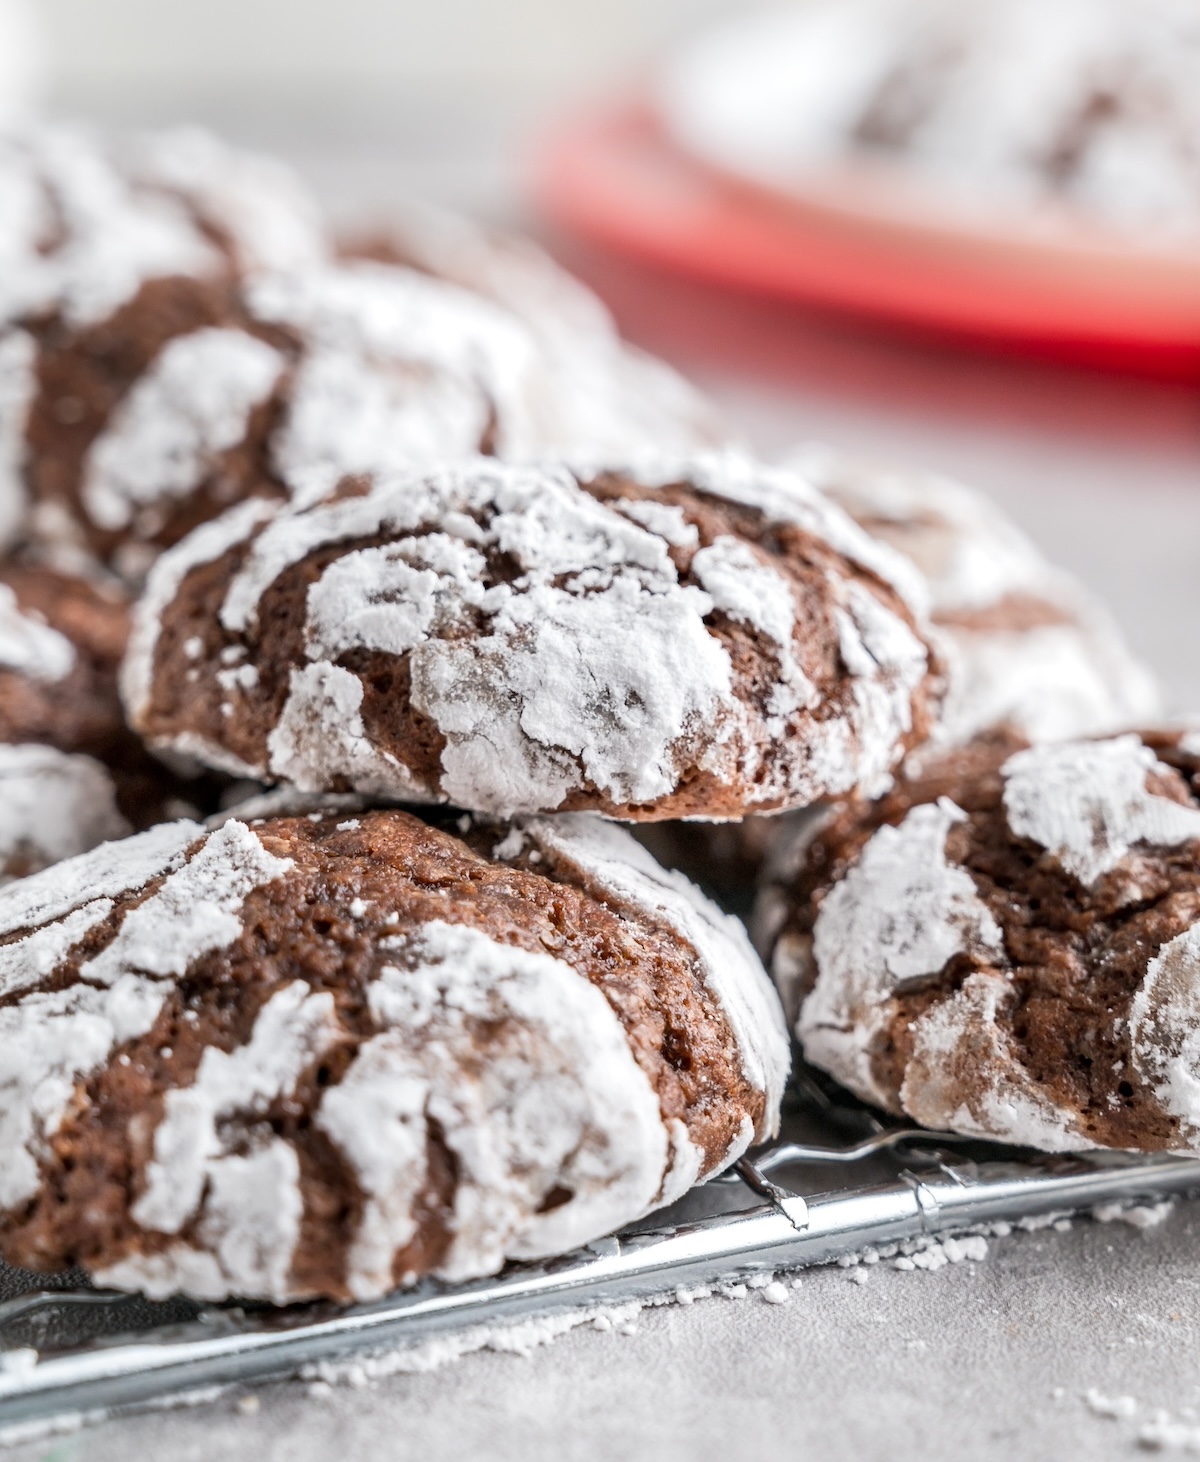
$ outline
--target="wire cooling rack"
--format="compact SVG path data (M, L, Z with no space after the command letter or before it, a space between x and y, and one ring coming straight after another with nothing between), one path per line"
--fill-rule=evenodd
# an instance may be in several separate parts
M792 1083L781 1139L744 1159L733 1171L645 1221L551 1262L510 1266L494 1279L452 1286L429 1281L372 1305L344 1308L326 1305L205 1307L185 1300L160 1304L92 1288L77 1274L55 1280L0 1266L0 1429L74 1413L86 1415L153 1404L171 1395L295 1374L307 1365L412 1344L470 1326L503 1324L583 1306L616 1304L688 1287L828 1262L866 1249L993 1224L1200 1192L1200 1160L1103 1153L1057 1158L887 1123L802 1068Z

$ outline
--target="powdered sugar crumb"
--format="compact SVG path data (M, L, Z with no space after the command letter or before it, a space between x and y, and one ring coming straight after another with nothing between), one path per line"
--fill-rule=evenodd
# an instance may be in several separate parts
M1152 1204L1127 1204L1116 1202L1097 1206L1090 1212L1093 1219L1102 1223L1121 1222L1139 1231L1145 1231L1159 1226L1172 1214L1176 1206L1174 1199L1168 1199Z

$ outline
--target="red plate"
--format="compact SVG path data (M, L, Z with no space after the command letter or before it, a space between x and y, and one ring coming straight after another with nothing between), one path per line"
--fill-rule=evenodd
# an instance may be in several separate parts
M635 101L578 118L561 129L538 157L537 190L542 205L559 224L595 242L696 278L806 305L834 309L906 329L994 349L1176 380L1200 379L1200 257L1181 249L1138 247L1076 229L1036 227L1027 220L985 228L935 213L858 173L829 174L785 199L709 170L669 143L649 106Z

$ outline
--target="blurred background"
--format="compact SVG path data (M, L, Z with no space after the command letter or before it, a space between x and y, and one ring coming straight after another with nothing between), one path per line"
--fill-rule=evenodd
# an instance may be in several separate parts
M523 149L545 117L626 80L684 30L725 7L718 0L411 0L124 0L27 0L40 32L45 92L55 108L133 122L202 118L235 130L246 141L307 153L333 198L351 207L377 174L446 201L512 212ZM326 177L327 151L357 147L348 164L333 158Z
M858 316L732 288L619 248L565 225L534 186L535 164L585 109L632 93L685 38L749 7L725 0L321 0L0 0L0 101L34 90L51 111L119 125L201 121L242 143L282 152L347 224L384 218L395 200L415 194L532 231L604 296L628 336L671 360L711 393L749 441L768 452L814 437L884 460L943 469L993 493L1048 551L1106 597L1138 650L1156 664L1176 705L1200 705L1200 665L1192 632L1200 611L1200 378L1154 379L1055 365L989 349L966 349ZM649 192L686 205L691 180L651 174ZM614 216L624 209L619 190L607 205Z

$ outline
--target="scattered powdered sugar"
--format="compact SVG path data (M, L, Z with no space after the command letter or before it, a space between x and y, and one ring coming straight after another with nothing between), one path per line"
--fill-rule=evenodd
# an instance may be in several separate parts
M1101 1223L1120 1222L1141 1232L1159 1226L1172 1214L1175 1208L1175 1199L1169 1198L1153 1204L1132 1204L1117 1202L1097 1206L1090 1211L1094 1220Z
M1178 1451L1193 1454L1200 1453L1200 1428L1194 1408L1184 1407L1180 1418L1161 1408L1154 1409L1137 1427L1135 1435L1139 1448L1146 1451ZM1104 1420L1131 1422L1143 1411L1142 1405L1133 1396L1126 1394L1111 1396L1093 1387L1083 1393L1084 1404L1093 1415Z
M1002 768L1005 784L1004 805L1012 833L1039 843L1058 860L1065 870L1090 887L1104 874L1117 868L1139 843L1168 848L1200 838L1200 809L1151 793L1145 784L1148 773L1168 771L1135 734L1095 743L1073 743L1036 747L1015 754Z
M170 340L121 401L85 461L82 495L84 505L93 522L106 529L122 529L134 522L148 537L161 526L159 503L193 493L216 466L220 455L243 440L251 412L267 398L287 366L285 359L275 348L241 330L208 328Z
M534 1258L570 1249L654 1207L662 1188L669 1147L656 1095L633 1057L622 1026L603 995L569 966L550 956L496 943L476 929L433 921L414 934L386 942L398 965L385 965L367 995L381 1033L364 1044L341 1082L325 1093L317 1120L353 1165L367 1202L348 1260L348 1286L358 1299L375 1298L393 1288L393 1258L415 1232L414 1205L426 1181L427 1122L436 1121L457 1168L452 1243L436 1272L453 1281L496 1271L505 1257ZM570 1192L570 1199L544 1212L544 1197L555 1187ZM489 1029L488 1060L479 1060L478 1024Z
M300 1377L314 1384L345 1385L356 1390L396 1374L427 1374L482 1350L527 1357L563 1336L583 1327L620 1334L626 1333L643 1308L642 1302L632 1301L622 1305L582 1308L536 1317L506 1325L478 1325L413 1345L382 1352L370 1353L343 1360L317 1362L304 1366Z
M1137 1430L1137 1440L1140 1447L1149 1451L1185 1451L1192 1454L1200 1453L1200 1425L1195 1418L1195 1410L1191 1411L1189 1418L1183 1419L1172 1417L1170 1413L1159 1408Z
M1110 1419L1130 1419L1136 1412L1139 1406L1133 1397L1126 1395L1111 1397L1105 1395L1095 1388L1091 1388L1084 1394L1084 1400L1089 1410L1098 1416Z
M14 592L8 585L0 584L0 668L19 672L34 680L52 682L61 680L69 674L76 662L76 649L67 637L44 622L41 617L21 609Z
M116 807L114 784L106 768L88 756L64 754L51 747L36 745L0 745L0 875L7 866L28 873L87 851L105 840L124 837L131 829ZM0 968L8 947L0 945Z
M915 807L898 827L883 826L870 838L857 863L823 901L814 929L814 953L819 977L802 1008L797 1031L808 1055L865 1099L894 1108L896 1094L881 1091L871 1071L869 1052L873 1036L887 1020L889 998L906 983L939 973L954 955L964 951L998 954L1002 948L1000 931L966 871L946 861L945 844L949 829L966 816L945 797L936 804Z

